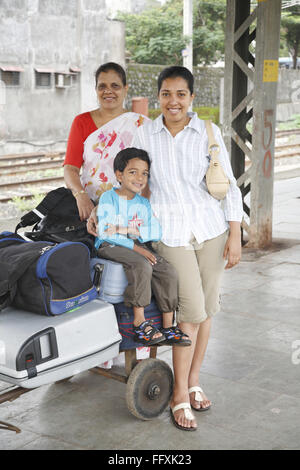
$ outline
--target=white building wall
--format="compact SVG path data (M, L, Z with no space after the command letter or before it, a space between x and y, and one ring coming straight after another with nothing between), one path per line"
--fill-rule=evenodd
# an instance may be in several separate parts
M23 70L20 74L20 85L16 87L5 86L1 82L0 123L0 154L22 151L33 151L47 144L50 149L53 142L59 147L64 146L67 139L71 123L76 114L95 108L97 104L95 91L94 74L99 65L107 61L113 61L125 64L124 23L108 19L106 0L0 0L0 66L20 66ZM54 82L55 74L51 74L52 84L50 88L35 88L35 69L48 69L54 71L69 71L71 67L77 67L82 71L77 76L77 83L67 88L56 88Z

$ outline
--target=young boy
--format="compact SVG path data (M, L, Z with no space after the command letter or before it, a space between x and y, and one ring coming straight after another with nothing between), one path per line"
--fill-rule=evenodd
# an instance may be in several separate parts
M132 307L134 315L133 328L136 342L149 346L160 343L172 345L189 346L191 342L188 337L177 327L172 327L174 313L178 304L177 274L172 266L146 246L146 242L157 241L161 238L161 229L157 218L153 215L149 201L138 194L147 186L150 168L150 160L146 151L133 148L127 148L118 153L114 161L114 171L117 179L120 184L120 188L107 191L100 197L97 215L98 219L98 236L95 243L99 257L109 259L122 264L128 281L128 285L124 293L124 300L125 304ZM144 307L151 303L152 290L159 309L163 315L163 327L160 331L149 322L145 321Z

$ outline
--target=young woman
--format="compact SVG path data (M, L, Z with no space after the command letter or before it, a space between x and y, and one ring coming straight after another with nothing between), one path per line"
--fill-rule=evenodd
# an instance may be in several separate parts
M208 342L212 317L220 310L219 301L219 291L221 276L224 269L230 268L239 262L241 255L240 223L242 219L242 198L231 168L228 156L220 131L217 126L213 126L215 137L220 147L219 159L230 181L229 190L222 204L208 193L205 176L209 163L208 156L208 140L204 121L199 119L195 113L188 111L194 97L193 76L187 68L174 66L163 70L158 79L158 97L162 113L158 118L139 129L133 142L134 146L148 151L151 162L151 176L149 180L150 200L152 207L162 226L162 239L152 244L156 252L176 268L179 279L179 304L177 320L179 328L192 339L192 346L188 348L180 348L175 345L173 349L173 364L175 381L171 404L171 416L174 424L181 429L189 431L196 430L197 424L191 408L196 411L204 411L210 408L211 403L199 385L199 375Z

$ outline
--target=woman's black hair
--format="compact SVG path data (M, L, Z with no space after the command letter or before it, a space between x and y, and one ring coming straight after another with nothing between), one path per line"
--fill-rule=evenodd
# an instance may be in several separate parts
M101 72L105 72L106 73L110 71L112 71L116 72L119 76L124 86L126 86L127 81L126 80L126 75L125 71L122 66L116 63L112 62L111 62L110 62L100 65L95 73L96 88L97 86L98 78Z
M175 78L180 77L186 80L190 93L193 94L194 84L194 79L193 75L190 71L190 70L185 67L181 66L171 66L166 68L159 74L157 85L158 83L158 92L159 94L162 84L163 81L169 78Z
M148 170L150 170L151 163L150 160L148 153L144 150L138 149L134 147L130 147L132 148L127 148L120 151L116 156L114 160L113 167L115 173L118 169L118 171L123 172L126 167L128 163L131 159L137 158L144 161L148 164Z

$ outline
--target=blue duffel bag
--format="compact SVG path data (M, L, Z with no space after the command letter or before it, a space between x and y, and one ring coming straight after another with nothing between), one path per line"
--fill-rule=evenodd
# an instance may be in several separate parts
M9 232L2 232L0 238L0 310L9 305L13 305L17 308L35 313L47 315L60 315L96 298L97 293L90 276L90 252L86 245L80 242L65 242L57 244L47 241L27 241L17 234Z

